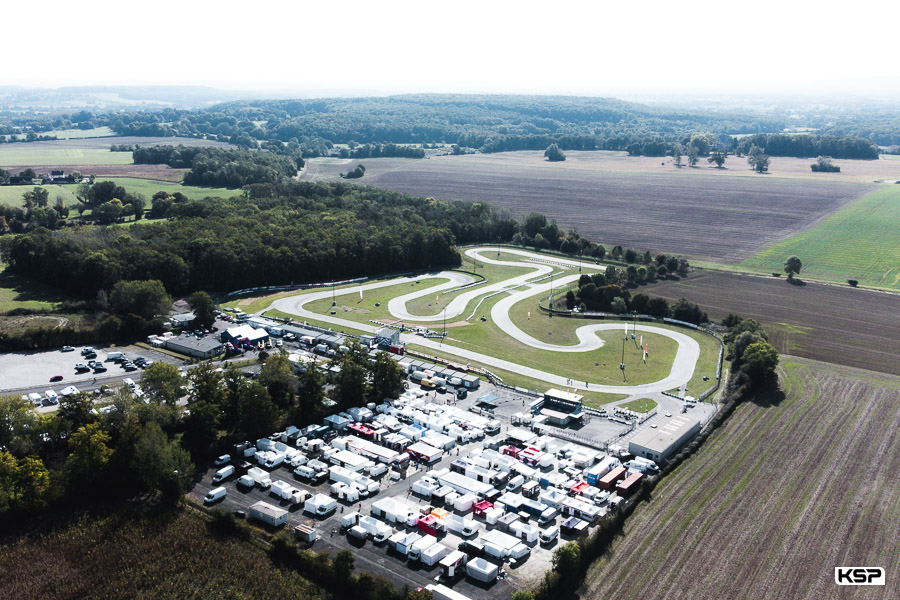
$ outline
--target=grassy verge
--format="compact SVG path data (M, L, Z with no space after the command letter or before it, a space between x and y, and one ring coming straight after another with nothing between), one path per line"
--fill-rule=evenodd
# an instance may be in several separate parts
M657 402L648 398L643 398L635 400L620 405L620 407L626 409L641 413L646 413L652 410L658 406Z

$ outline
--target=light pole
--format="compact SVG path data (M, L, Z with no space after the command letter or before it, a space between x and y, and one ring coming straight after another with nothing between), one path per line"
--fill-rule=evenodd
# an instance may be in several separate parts
M625 344L627 339L626 335L624 338L623 336L622 356L622 360L620 366L620 368L623 374L623 381L627 380L626 379L625 372L625 364L624 360L625 352Z
M634 310L632 311L633 315L633 325L632 329L631 338L632 340L636 340L635 328L636 326L636 318L637 312L638 311Z
M446 307L445 305L443 312L443 333L440 345L442 345L443 340L446 336Z
M551 271L550 278L551 282L550 287L549 310L549 318L552 318L553 311L552 307L553 297L553 274Z

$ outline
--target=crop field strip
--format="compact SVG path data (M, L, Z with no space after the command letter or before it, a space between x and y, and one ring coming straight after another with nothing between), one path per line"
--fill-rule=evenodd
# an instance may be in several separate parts
M892 185L870 194L830 216L814 227L773 245L742 263L739 267L766 272L780 271L785 258L792 255L799 256L803 262L802 275L844 283L849 279L857 279L861 284L900 290L900 185Z
M7 598L41 598L47 600L67 598L170 598L247 597L316 598L329 596L294 571L275 567L266 553L255 545L230 536L214 536L197 516L182 512L175 517L130 515L124 510L119 514L101 518L87 517L72 523L65 529L41 536L29 536L5 545L0 557L0 596Z
M682 599L687 589L694 598L752 599L772 596L785 599L884 598L885 588L838 588L832 580L834 566L878 565L886 568L889 578L900 569L896 541L900 536L900 490L895 483L900 464L900 435L895 426L900 416L900 378L787 357L781 370L785 399L770 405L748 403L738 408L721 431L715 433L701 449L654 490L652 503L640 506L626 523L625 534L614 542L609 553L590 568L582 596L592 598Z
M714 271L699 271L680 281L667 281L639 288L646 293L676 301L681 298L697 302L715 321L731 313L765 323L772 343L780 352L847 366L900 375L900 295L854 289L844 286L821 284L792 285L784 278L753 276Z
M595 165L584 169L526 159L538 153L510 153L456 157L437 157L426 160L384 159L346 162L329 168L344 172L360 161L368 167L366 177L358 182L412 194L452 200L484 201L520 217L536 210L556 219L562 228L577 228L582 235L605 244L621 244L655 252L677 253L718 262L737 263L777 241L799 232L875 188L871 183L845 180L722 174L713 172L699 175L669 166L660 170L606 170ZM318 165L315 177L327 177L325 166Z

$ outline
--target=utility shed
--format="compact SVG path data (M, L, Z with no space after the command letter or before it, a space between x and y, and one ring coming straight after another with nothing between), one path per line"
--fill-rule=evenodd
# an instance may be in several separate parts
M279 508L265 502L260 501L250 506L249 511L249 516L265 523L269 525L277 527L285 523L287 519L288 511Z
M477 375L471 374L459 375L462 386L468 389L478 389L480 385L480 379Z
M177 327L185 328L193 326L196 316L192 311L188 313L176 314L171 316L170 319L174 326Z
M167 349L190 356L203 359L211 358L219 355L224 352L224 344L211 337L198 338L194 336L186 335L182 335L177 337L170 338L163 343Z
M646 428L634 436L629 443L629 451L636 456L641 456L655 461L666 460L700 431L700 420L684 415L680 415L668 419L657 428Z

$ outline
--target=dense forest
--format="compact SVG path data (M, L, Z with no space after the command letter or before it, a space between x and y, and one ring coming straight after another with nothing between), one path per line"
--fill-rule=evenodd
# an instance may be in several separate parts
M879 150L872 142L857 137L845 136L794 134L757 134L742 138L735 148L738 153L747 154L753 145L764 149L766 154L773 156L787 156L803 158L811 158L821 156L844 159L877 159L879 155Z
M151 214L169 219L158 223L136 224L126 230L94 226L75 226L52 232L41 227L23 236L4 236L0 255L13 273L41 280L81 296L91 297L123 280L159 279L171 294L182 294L199 289L228 290L255 286L345 278L389 272L458 265L461 261L454 245L480 241L509 241L518 230L517 222L481 203L445 202L341 183L323 184L295 183L274 185L260 184L246 187L244 198L192 200L160 193L153 196Z
M180 146L158 146L135 148L132 153L135 164L165 164L171 167L191 169L184 177L184 183L190 185L217 187L238 188L249 184L266 183L278 183L283 179L295 176L298 168L303 166L303 159L298 156L293 157L283 156L270 152L256 152L218 148L188 147Z
M595 149L624 150L629 144L657 139L674 142L693 132L709 132L718 135L781 131L785 125L783 119L757 115L732 114L654 107L607 98L545 96L420 94L385 97L238 101L201 109L134 110L95 114L87 111L26 121L35 133L59 128L108 126L121 135L207 137L254 149L261 144L272 150L290 143L301 149L304 157L319 156L336 144L451 144L487 152L511 150L543 150L554 142L563 150ZM0 123L0 134L17 130L25 121L14 119L8 123Z

